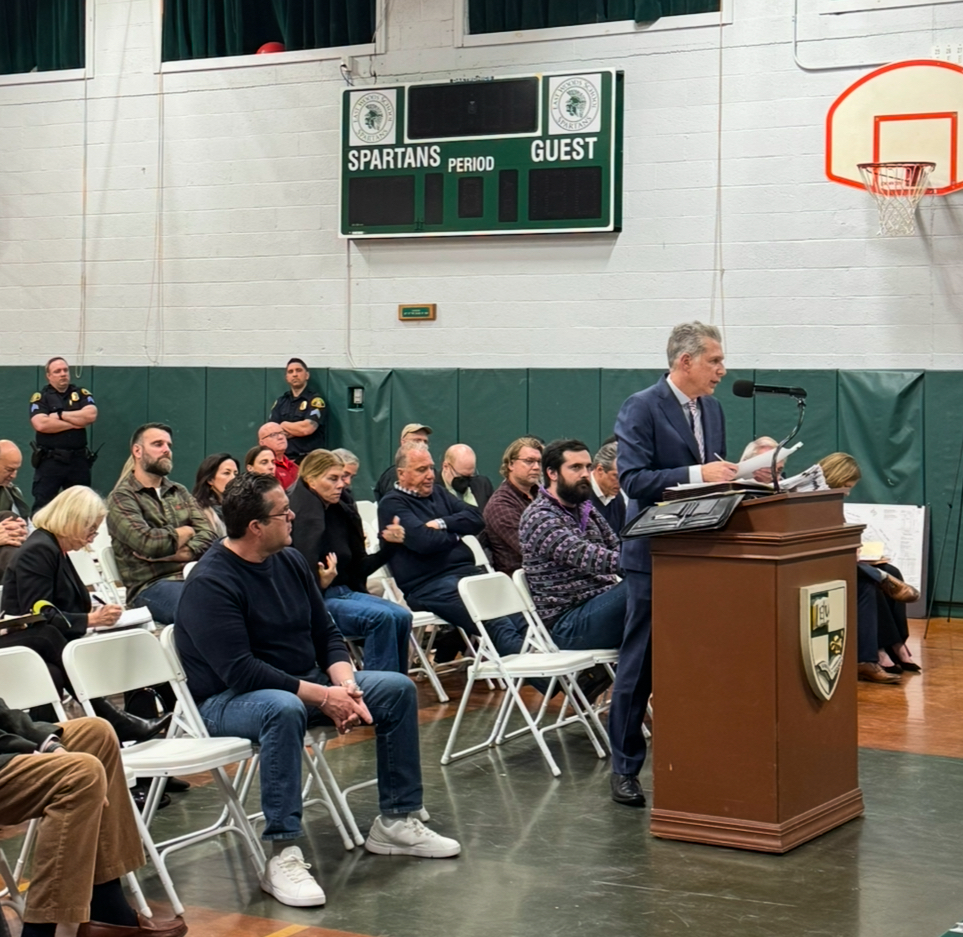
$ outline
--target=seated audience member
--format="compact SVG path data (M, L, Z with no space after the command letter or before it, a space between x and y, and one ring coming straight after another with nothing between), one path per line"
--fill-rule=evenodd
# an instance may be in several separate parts
M260 429L258 435L259 444L273 450L275 475L286 490L297 478L298 466L284 454L288 445L288 437L281 428L279 424L270 422L263 425Z
M626 519L626 502L622 494L618 476L617 461L617 442L603 444L595 455L590 476L591 492L591 502L617 535L624 526Z
M521 437L509 445L503 455L499 471L504 480L494 492L484 508L483 514L493 568L497 571L511 575L523 565L518 536L519 523L523 512L533 501L538 492L538 486L541 480L541 455L544 445L535 437Z
M194 498L202 509L215 535L219 539L226 535L221 512L221 501L225 487L238 473L238 464L229 453L218 453L206 457L198 468L193 493Z
M32 721L24 712L11 710L0 700L0 825L16 825L40 817L21 937L54 937L58 924L81 922L76 937L181 937L188 929L181 916L167 921L144 918L127 903L120 878L144 865L144 856L131 805L117 739L105 722L95 718L78 718L59 724Z
M380 815L374 820L365 847L377 854L443 858L459 854L459 842L439 835L420 822L423 811L416 686L402 674L368 671L353 673L347 648L327 614L314 571L299 552L290 548L293 515L287 496L275 478L251 473L240 476L227 487L222 506L228 535L205 555L187 582L174 635L191 691L212 734L245 737L260 744L261 804L265 819L262 837L271 843L272 851L260 887L283 903L295 906L324 905L325 893L310 874L297 841L302 835L301 761L305 730L312 725L334 725L341 734L363 724L375 723Z
M919 591L903 581L901 571L890 563L857 562L857 637L858 679L868 682L899 685L901 672L920 672L921 668L914 662L906 643L909 633L905 604L919 599ZM855 458L846 453L836 452L819 461L827 484L830 488L851 490L861 478L861 472Z
M476 455L470 447L464 444L455 444L448 448L444 456L441 475L444 484L448 492L468 504L484 509L493 492L493 485L486 476L476 474Z
M344 448L338 448L331 451L334 455L341 459L344 466L342 477L346 489L342 493L342 499L346 493L351 495L351 489L352 483L359 470L360 466L359 458L352 452Z
M366 554L362 522L353 502L344 501L344 464L331 452L319 448L307 454L301 462L298 481L289 490L290 504L295 516L292 533L292 546L303 555L317 575L326 606L343 636L364 641L364 669L407 673L412 616L408 609L367 593L365 582L368 576L386 562L381 552ZM379 534L385 542L402 543L405 531L395 520Z
M409 444L421 444L427 447L433 430L429 427L418 423L409 423L402 429L400 437L400 447ZM375 501L379 500L388 492L394 489L394 485L397 480L397 469L393 463L381 475L374 488Z
M185 487L166 478L172 470L171 427L158 423L148 423L138 428L131 438L131 452L134 462L134 470L120 481L109 496L107 522L119 571L127 591L127 602L130 607L147 607L155 621L162 624L172 624L183 586L183 569L188 562L198 559L217 539L203 512Z
M404 592L408 605L415 610L428 610L472 635L478 632L458 593L458 580L485 572L483 568L476 565L472 550L462 542L462 535L479 534L484 526L481 512L450 494L441 486L436 486L433 459L426 446L416 443L401 447L396 456L397 478L394 489L383 496L378 503L379 524L383 529L398 522L405 530L403 543L385 543L385 550L394 578ZM500 654L517 653L522 645L525 629L522 618L513 616L485 623ZM444 635L441 648L436 640L436 661L452 660L461 646L458 634Z
M779 444L774 438L767 436L761 436L750 442L745 448L739 460L740 463L761 454L772 451ZM753 477L757 482L771 483L772 479L771 465L757 470L753 473ZM785 463L780 461L777 465L777 470L782 478L781 474Z
M67 643L86 634L88 627L111 626L119 619L122 609L114 604L92 607L91 596L75 569L67 553L82 548L93 541L106 514L106 506L98 494L83 485L63 490L34 516L35 528L15 555L3 576L0 609L5 616L31 614L36 603L48 603L40 611L48 620L0 636L0 648L19 646L31 648L43 659L60 694L66 689L73 693L64 671L62 655ZM104 698L92 701L96 714L111 723L121 741L144 741L162 732L172 717L146 720L117 709ZM43 717L53 718L52 707Z
M22 462L22 455L18 447L11 441L0 439L0 574L2 574L16 550L24 542L28 531L27 522L29 511L21 491L14 483Z
M527 582L540 617L551 631L553 640L562 649L618 648L621 644L625 618L627 587L618 577L621 544L612 529L591 503L590 469L592 460L585 443L572 439L553 441L546 446L542 454L546 485L522 515L519 536Z
M245 471L260 474L275 475L275 469L274 454L273 450L266 446L257 445L248 450L245 456Z

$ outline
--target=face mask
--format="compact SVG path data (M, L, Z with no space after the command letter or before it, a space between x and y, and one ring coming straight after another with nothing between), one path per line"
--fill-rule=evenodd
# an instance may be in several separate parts
M469 489L472 476L466 476L458 475L453 477L451 484L452 489L460 494L466 493Z

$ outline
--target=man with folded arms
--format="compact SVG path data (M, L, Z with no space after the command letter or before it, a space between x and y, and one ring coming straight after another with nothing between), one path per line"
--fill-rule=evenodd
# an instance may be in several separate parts
M315 575L302 555L290 547L293 516L287 496L275 477L249 473L239 476L226 487L222 505L227 535L204 556L187 582L178 615L175 641L201 714L214 735L240 736L259 743L264 839L271 842L273 850L260 885L284 905L313 906L325 904L324 891L310 874L297 841L302 834L301 762L305 731L309 726L334 725L343 734L362 724L375 724L380 811L364 845L372 853L437 858L458 856L460 844L433 831L424 825L415 684L404 674L371 671L353 672L347 647L325 608Z

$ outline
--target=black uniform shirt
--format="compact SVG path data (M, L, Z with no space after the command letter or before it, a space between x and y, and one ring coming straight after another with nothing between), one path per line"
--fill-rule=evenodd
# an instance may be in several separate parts
M309 436L292 436L288 438L287 457L297 459L311 451L325 446L325 427L327 412L324 400L307 387L299 396L294 396L292 390L288 390L273 403L269 418L271 422L297 422L308 419L317 423L317 429Z
M42 390L31 397L29 412L31 417L38 413L55 415L60 411L75 411L96 403L87 389L70 384L62 394L54 390L49 383ZM51 449L84 449L87 445L86 428L77 428L58 433L36 433L36 444L40 447Z

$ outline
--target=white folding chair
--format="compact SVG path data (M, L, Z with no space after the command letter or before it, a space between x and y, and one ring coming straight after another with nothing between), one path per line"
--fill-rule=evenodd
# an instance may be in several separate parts
M526 733L532 733L553 775L558 776L561 772L545 741L545 733L576 721L583 726L599 758L605 758L606 752L599 739L608 740L595 712L576 683L578 674L596 664L591 652L547 650L524 601L510 578L501 572L463 578L459 583L459 593L480 634L476 655L468 673L468 680L441 761L442 765ZM488 677L502 680L508 691L498 712L491 732L485 741L456 752L454 746L475 680ZM486 621L519 613L525 618L528 629L521 653L503 656L499 654L485 626ZM548 679L549 684L537 713L533 715L520 696L522 681L532 678ZM548 703L557 684L574 714L564 717L564 708L555 721L542 726ZM508 733L508 721L514 709L521 714L524 724L520 729Z
M328 811L347 851L363 844L364 840L346 798L346 794L376 783L376 778L342 790L324 756L326 737L323 727L308 728L305 737L303 755L308 774L302 793L302 806L306 808L320 803ZM161 645L171 659L171 665L184 677L172 686L181 706L176 718L175 737L178 732L198 738L211 738L189 689L174 638L174 625L163 628L160 634ZM257 750L244 768L237 772L234 783L241 803L246 802L259 765L259 756ZM259 811L247 816L254 823L263 818L263 813ZM215 826L231 819L225 811ZM316 788L317 796L310 798L311 788Z
M489 572L494 571L484 550L478 538L474 535L464 535L461 539L464 544L470 548L474 558L475 564Z
M66 722L67 718L58 693L45 663L35 651L23 647L0 648L0 685L4 702L12 709L26 709L46 705L52 706L59 722ZM6 902L22 917L25 902L20 891L20 882L27 859L36 839L40 817L30 821L15 868L11 870L4 856L0 852L0 873L7 887ZM140 911L149 918L152 913L141 890L136 876L131 871L126 877ZM149 851L153 845L149 832L138 823L145 849ZM172 904L179 903L172 887L167 892ZM134 786L137 778L128 773L126 778L129 788ZM141 819L133 800L131 805L137 822Z
M210 772L233 823L215 828L209 827L169 839L156 845L159 851L152 859L162 880L169 879L166 863L170 853L219 834L228 833L239 835L259 878L265 866L264 852L225 769L227 765L245 762L253 756L252 744L246 739L230 737L206 738L178 737L151 740L121 749L125 765L138 776L154 778L144 808L144 822L149 826L153 819L163 790L162 778ZM63 656L64 664L78 700L88 714L93 715L91 700L145 686L170 683L176 692L185 677L173 664L157 639L148 632L137 629L123 632L99 634L68 644Z

